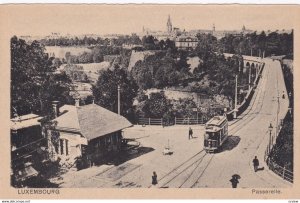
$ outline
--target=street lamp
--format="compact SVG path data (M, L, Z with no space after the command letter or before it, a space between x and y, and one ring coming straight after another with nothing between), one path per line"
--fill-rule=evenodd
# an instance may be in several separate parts
M290 114L291 116L292 114L292 108L290 107L289 106L288 110Z
M270 133L269 136L269 155L271 151L271 141L272 137L271 139L273 127L271 123L270 124L268 128Z

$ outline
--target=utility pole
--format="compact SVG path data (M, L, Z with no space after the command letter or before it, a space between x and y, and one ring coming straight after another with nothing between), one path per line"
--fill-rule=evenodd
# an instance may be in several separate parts
M236 82L235 80L235 104L234 108L237 109L237 90L238 92L237 88L238 76L237 74L235 77Z
M251 84L251 64L249 67L249 85L248 89L250 92Z
M119 84L117 89L118 91L118 113L120 116L120 85Z
M237 88L238 84L237 86L238 79L238 75L236 75L235 78L236 82L235 80L235 101L234 108L233 113L234 111L233 117L236 118L237 118L237 110L238 112L237 107L237 97L238 93L237 90L238 92Z

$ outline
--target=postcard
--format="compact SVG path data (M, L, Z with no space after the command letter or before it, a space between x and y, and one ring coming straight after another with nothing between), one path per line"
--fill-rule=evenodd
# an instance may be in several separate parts
M0 6L1 90L0 199L109 199L130 198L247 199L296 199L300 197L299 182L299 146L297 104L300 99L297 93L299 72L296 67L299 63L299 55L300 7L295 5L220 5L180 4L176 5L136 4L111 5L107 4L9 4Z

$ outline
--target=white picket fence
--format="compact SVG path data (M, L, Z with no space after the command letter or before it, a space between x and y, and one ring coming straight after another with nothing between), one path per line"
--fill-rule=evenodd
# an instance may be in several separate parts
M203 124L209 120L209 118L202 116L204 117L194 118L179 118L175 117L174 119L170 120L165 120L161 118L139 118L138 123L140 125L162 125L160 126L167 125L194 125Z

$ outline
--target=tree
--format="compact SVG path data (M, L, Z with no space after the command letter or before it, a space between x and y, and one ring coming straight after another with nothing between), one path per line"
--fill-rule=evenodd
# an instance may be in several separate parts
M131 121L133 117L133 111L132 107L134 98L136 97L138 88L134 80L129 77L124 69L123 69L118 66L114 66L113 70L109 69L100 71L100 74L96 84L92 88L96 103L112 111L117 112L118 90L118 85L120 86L121 92L121 115L125 116Z
M149 36L144 36L142 39L142 43L146 50L154 50L156 49L155 40L153 36L151 35Z
M58 58L54 58L56 59L53 59L53 64L57 69L62 65L62 61Z
M145 116L147 117L156 118L160 118L165 117L172 112L172 106L170 102L165 96L163 92L158 92L160 93L151 93L150 95L150 99L146 100L144 106L143 111L145 112Z
M35 40L31 44L27 44L24 40L13 37L11 40L11 116L17 111L18 116L32 112L43 115L48 115L53 110L50 106L53 100L59 100L62 104L70 102L69 90L70 80L64 73L55 73L56 67L52 64L53 58L49 58L47 54L44 51L44 47Z
M197 36L198 40L198 44L195 50L198 56L201 58L205 57L209 52L212 52L217 51L217 39L213 36L210 34L198 34Z
M180 99L177 101L173 101L173 107L174 115L177 117L192 117L194 115L195 117L195 113L193 111L194 108L197 108L196 104L193 99L194 98L183 98L185 99Z

